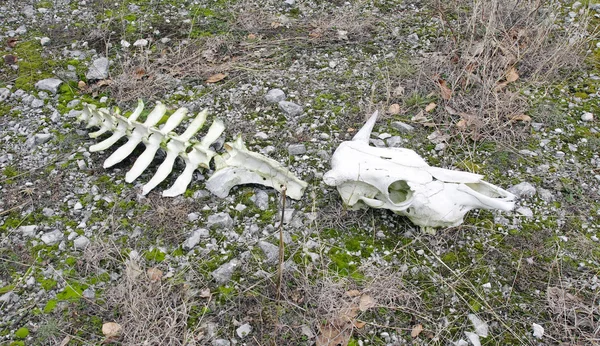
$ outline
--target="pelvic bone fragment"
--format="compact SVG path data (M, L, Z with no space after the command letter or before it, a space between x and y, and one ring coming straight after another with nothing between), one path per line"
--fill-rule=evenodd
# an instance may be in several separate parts
M513 209L515 196L505 190L482 180L483 176L471 173L451 170L429 166L415 151L404 148L377 148L369 145L369 138L377 117L376 111L351 141L342 142L333 155L331 161L332 169L324 175L325 184L336 186L345 204L355 207L367 206L392 210L398 214L406 216L415 224L424 227L451 227L461 224L466 213L474 208L497 209L508 211Z
M94 138L111 131L112 135L101 142L90 147L90 151L99 151L107 149L124 137L128 138L127 142L120 147L104 161L104 167L108 168L122 161L132 153L139 143L144 143L146 148L126 175L126 182L132 182L145 171L160 148L166 151L166 157L151 180L144 185L142 193L146 194L163 181L171 172L178 156L187 164L184 170L171 187L163 192L163 196L173 197L184 193L192 179L195 170L201 168L208 169L214 156L216 164L216 172L207 182L207 188L220 197L226 197L233 186L241 184L259 184L272 187L280 191L285 184L287 188L287 195L295 199L300 199L307 184L297 178L283 166L275 161L259 154L247 150L240 137L235 142L224 145L229 153L219 156L210 147L221 135L225 128L223 121L216 119L211 125L206 135L199 141L192 138L204 125L208 114L207 110L201 111L180 136L172 132L184 119L189 111L185 108L180 108L171 115L163 125L156 127L166 112L166 107L159 101L144 123L136 121L144 109L144 103L140 100L136 109L129 117L125 117L116 112L112 114L106 109L98 109L92 105L86 105L78 120L88 123L85 128L98 127L98 131L91 133L90 137Z

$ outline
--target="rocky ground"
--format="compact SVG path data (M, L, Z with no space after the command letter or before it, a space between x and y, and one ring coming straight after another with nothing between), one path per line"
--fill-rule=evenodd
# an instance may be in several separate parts
M317 1L89 0L7 0L0 3L0 245L0 345L117 344L134 345L315 345L488 344L580 345L600 344L600 141L599 126L600 47L598 43L599 4L595 1L557 1L542 5L519 1ZM140 191L164 158L160 154L142 176L129 185L124 176L144 148L141 144L130 158L107 170L101 164L115 149L90 154L89 147L105 138L93 139L77 118L85 103L132 112L139 97L146 101L146 114L158 100L172 111L183 106L195 112L208 107L210 121L219 116L227 125L216 149L241 134L249 149L277 160L310 185L300 201L284 200L279 192L258 185L235 187L227 198L218 198L206 190L205 181L214 171L197 171L185 195L174 198L161 197L185 166L178 161L172 175L145 197ZM384 114L374 128L372 146L412 148L432 165L484 174L489 181L518 195L517 208L511 212L472 211L461 226L426 233L388 210L348 210L336 190L321 181L335 147L349 139L375 109ZM285 247L280 259L280 230ZM280 286L277 273L284 267Z

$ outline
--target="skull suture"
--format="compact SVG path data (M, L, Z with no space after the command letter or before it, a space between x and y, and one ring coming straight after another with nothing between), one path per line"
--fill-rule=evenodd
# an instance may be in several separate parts
M415 151L404 148L377 148L369 145L369 138L377 117L376 111L363 127L354 137L352 141L345 141L336 149L331 161L332 169L324 175L325 184L336 186L345 204L356 207L365 205L375 208L383 208L391 210L398 214L407 216L414 224L424 227L451 227L461 224L466 213L474 208L495 209L506 211L513 210L515 196L507 191L482 180L483 176L471 173L451 170L429 166Z
M224 124L219 118L214 121L200 142L191 138L204 126L208 114L207 110L201 111L180 136L172 132L186 117L188 112L187 108L180 108L168 117L163 125L157 126L165 115L167 108L159 102L143 123L136 121L144 109L144 103L140 100L136 109L129 117L124 117L117 111L112 113L105 109L97 109L92 105L86 105L79 119L87 123L87 128L96 127L100 129L90 134L93 139L111 131L112 135L101 142L90 147L91 152L106 150L122 138L127 136L127 141L105 160L104 167L108 168L122 161L130 155L140 143L145 143L145 151L138 157L133 166L126 174L126 181L130 183L140 176L150 165L159 149L166 151L166 157L151 180L144 185L142 193L145 195L167 178L179 156L185 163L185 169L168 190L163 191L163 196L173 197L184 193L192 179L194 171L199 168L208 169L214 157L216 164L216 173L207 180L207 188L220 197L226 197L233 186L241 184L259 184L272 187L279 191L286 187L288 197L300 200L308 183L300 180L282 165L260 154L248 151L240 137L234 143L226 143L227 154L219 155L209 147L221 136L225 128Z

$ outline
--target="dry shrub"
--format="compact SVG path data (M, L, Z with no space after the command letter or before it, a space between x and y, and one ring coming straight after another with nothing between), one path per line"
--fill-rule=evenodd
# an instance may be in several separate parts
M437 107L447 123L456 123L458 130L474 139L487 138L515 140L521 136L523 126L512 126L516 123L527 123L528 119L522 115L530 108L528 102L514 86L525 83L536 86L547 84L562 73L574 69L581 61L588 42L586 28L586 14L581 15L578 24L561 22L562 15L559 1L507 0L456 0L444 2L438 0L431 4L438 15L446 31L446 39L436 51L440 52L425 58L424 71L429 79L429 90L442 94L451 90L451 95L442 96L446 107Z
M600 343L600 310L596 296L594 301L587 301L580 297L572 294L561 288L557 287L548 287L547 292L547 305L553 322L550 331L559 340L582 341L586 340L586 344L596 344Z
M135 260L128 260L121 282L107 290L105 294L106 303L118 316L115 321L123 327L122 335L119 341L121 345L184 345L186 341L188 311L189 307L183 285L174 285L153 275L157 275L141 268Z

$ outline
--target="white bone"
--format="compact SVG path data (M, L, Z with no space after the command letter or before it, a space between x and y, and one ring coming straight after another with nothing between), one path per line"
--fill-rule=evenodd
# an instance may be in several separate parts
M91 126L98 126L99 130L96 131L89 134L89 138L96 138L107 132L112 131L115 126L116 119L108 110L103 108L92 112L92 118L90 124L95 124ZM87 128L91 127L89 124Z
M153 111L148 116L146 120L143 124L136 121L132 122L134 128L129 136L128 141L105 160L103 167L106 168L110 167L120 162L130 155L140 142L147 138L151 133L150 128L159 122L166 111L166 107L162 103L158 102Z
M331 170L324 175L324 182L331 186L336 186L345 204L354 207L365 205L375 208L382 208L391 210L398 214L407 216L414 224L424 227L449 227L461 224L466 213L474 208L497 209L508 211L514 208L514 195L500 188L482 180L483 176L476 174L451 170L429 166L415 151L403 148L377 148L369 145L369 138L377 117L376 111L351 141L342 142L332 157Z
M111 146L115 143L121 138L125 136L132 126L132 122L136 120L142 112L144 108L144 104L142 100L138 100L138 105L134 112L128 117L121 116L120 114L115 114L114 116L116 120L116 127L113 131L112 135L103 141L91 146L89 151L93 152L105 150Z
M189 153L182 153L181 157L185 160L186 166L184 170L171 187L163 192L163 197L173 197L184 193L192 179L194 170L195 171L198 167L209 168L210 160L217 154L209 148L212 143L217 140L224 130L225 129L223 121L217 118L211 125L206 135L201 142L195 144Z
M163 181L171 172L175 161L178 156L186 152L187 148L193 144L190 140L202 127L206 120L209 111L205 109L201 112L198 115L192 122L183 134L176 136L168 136L171 138L167 143L167 147L166 149L167 155L155 174L147 184L143 186L142 193L144 195L148 194L151 190Z
M160 146L168 140L167 135L178 126L187 114L188 110L185 108L180 108L170 116L165 124L159 129L149 128L152 133L144 143L147 146L145 150L135 162L131 169L126 173L126 182L131 183L149 166Z
M258 184L272 187L281 192L284 185L286 188L286 195L293 199L297 200L301 198L307 185L307 183L297 178L288 170L282 165L276 161L259 154L247 150L240 136L234 142L225 144L227 153L215 157L216 172L207 180L206 185L207 189L219 197L224 198L229 194L230 189L234 186L242 184Z

